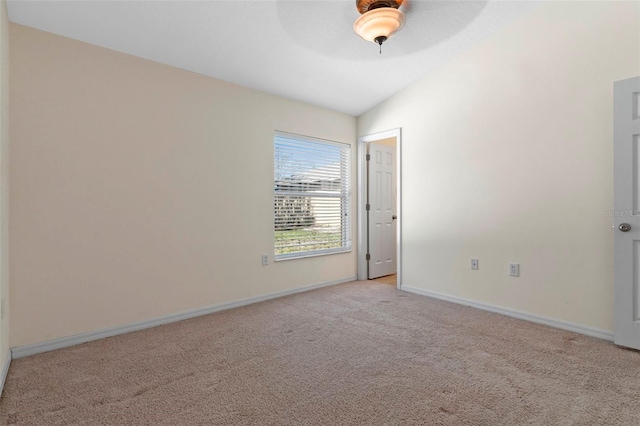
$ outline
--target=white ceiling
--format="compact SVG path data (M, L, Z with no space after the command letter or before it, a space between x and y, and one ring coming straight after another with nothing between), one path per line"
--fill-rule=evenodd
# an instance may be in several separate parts
M377 45L364 41L353 33L352 26L358 15L354 0L293 0L218 1L154 0L58 1L8 0L8 11L10 21L267 92L358 116L390 96L516 19L536 5L537 1L452 1L406 0L401 9L406 13L406 26L384 44L380 56Z

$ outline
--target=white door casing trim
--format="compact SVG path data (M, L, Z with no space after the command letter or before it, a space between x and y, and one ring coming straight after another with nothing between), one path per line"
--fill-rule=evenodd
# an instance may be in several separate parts
M402 136L401 128L397 128L390 130L359 137L357 145L357 177L358 181L357 190L357 213L358 217L357 250L358 255L357 274L359 280L367 280L367 268L366 253L367 243L366 239L367 231L366 202L366 190L365 185L367 177L366 174L366 143L396 137L397 191L396 201L397 205L396 211L397 217L396 248L397 252L397 289L402 288L402 201L402 146L401 142Z

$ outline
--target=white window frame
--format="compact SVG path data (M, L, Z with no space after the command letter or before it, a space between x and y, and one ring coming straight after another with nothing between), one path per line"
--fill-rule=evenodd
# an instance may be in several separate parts
M340 200L341 213L341 246L333 248L309 250L287 253L277 253L278 248L274 239L274 260L279 261L348 252L352 252L352 204L351 161L352 149L350 144L332 141L284 132L276 131L274 137L274 238L278 221L275 210L276 196L287 196L318 198L336 198ZM340 178L341 186L339 196L332 192L312 191L286 190L277 188L278 167L276 159L278 143L284 140L289 144L293 142L319 144L339 147L342 151L340 163ZM295 152L290 152L289 155L295 155ZM346 153L346 159L342 157Z

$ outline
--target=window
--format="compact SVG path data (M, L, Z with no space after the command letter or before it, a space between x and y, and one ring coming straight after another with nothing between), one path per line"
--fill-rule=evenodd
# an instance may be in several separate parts
M277 132L274 139L274 207L275 229L275 260L315 255L351 251L350 216L350 145L295 135Z

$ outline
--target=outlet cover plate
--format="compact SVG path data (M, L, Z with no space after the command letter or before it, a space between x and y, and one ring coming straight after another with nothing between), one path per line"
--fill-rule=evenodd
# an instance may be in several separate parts
M509 275L515 277L519 277L519 264L517 263L510 263L509 266Z

